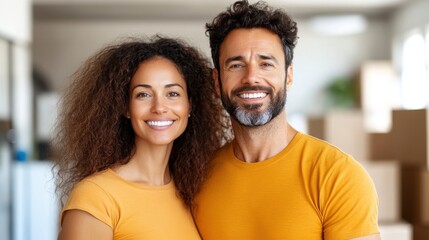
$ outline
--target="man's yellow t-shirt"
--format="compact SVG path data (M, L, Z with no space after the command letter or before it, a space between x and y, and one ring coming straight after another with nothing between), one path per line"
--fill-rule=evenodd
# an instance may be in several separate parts
M195 219L201 235L204 240L245 240L277 239L294 240L341 240L379 233L377 222L378 212L378 200L374 185L367 173L359 163L337 148L325 142L299 132L285 149L274 157L258 163L248 163L241 161L234 156L232 144L228 144L216 153L208 179L197 196L196 201Z
M85 211L89 213L112 228L115 240L159 239L177 239L188 240L201 239L197 231L189 210L177 195L173 181L166 185L162 186L146 186L126 181L115 174L111 169L108 169L85 179L76 185L72 191L67 203L62 212L73 209Z

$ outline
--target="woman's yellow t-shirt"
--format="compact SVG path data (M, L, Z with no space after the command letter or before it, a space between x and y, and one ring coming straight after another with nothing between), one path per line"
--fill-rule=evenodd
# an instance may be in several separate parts
M68 210L75 209L86 211L112 228L115 240L158 239L180 239L184 240L197 239L201 239L197 231L189 210L177 195L173 181L163 186L146 186L129 182L119 177L110 169L106 170L87 178L78 183L73 189L62 213Z

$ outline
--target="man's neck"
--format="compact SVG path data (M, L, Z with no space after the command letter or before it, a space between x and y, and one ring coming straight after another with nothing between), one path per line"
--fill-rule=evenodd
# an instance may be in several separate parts
M235 137L233 144L234 153L237 158L245 162L260 162L272 157L282 151L289 143L295 135L298 132L288 124L285 113L282 113L265 125L257 127L246 127L241 125L234 120L233 119L232 126Z

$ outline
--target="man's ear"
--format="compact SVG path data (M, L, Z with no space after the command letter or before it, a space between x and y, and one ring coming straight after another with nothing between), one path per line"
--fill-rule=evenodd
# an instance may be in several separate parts
M213 68L212 71L212 75L214 83L215 89L216 92L219 97L220 95L220 85L219 80L220 82L219 75L219 74L216 68Z
M290 64L288 67L286 74L286 90L289 90L292 85L293 81L293 64Z

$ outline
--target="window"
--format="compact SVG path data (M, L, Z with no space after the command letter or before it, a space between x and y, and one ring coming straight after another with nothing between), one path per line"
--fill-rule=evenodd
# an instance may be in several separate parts
M405 40L403 45L402 62L401 90L402 94L402 104L405 109L416 109L425 108L428 103L428 96L427 92L429 88L429 83L427 61L427 52L425 46L425 40L422 34L417 32L412 34Z
M5 40L1 38L0 39L0 119L6 120L10 118L9 107L9 62L8 64L9 58L9 43Z
M428 80L426 81L429 81L429 25L426 32L426 38L425 36L426 42L425 40L426 56L426 71Z

